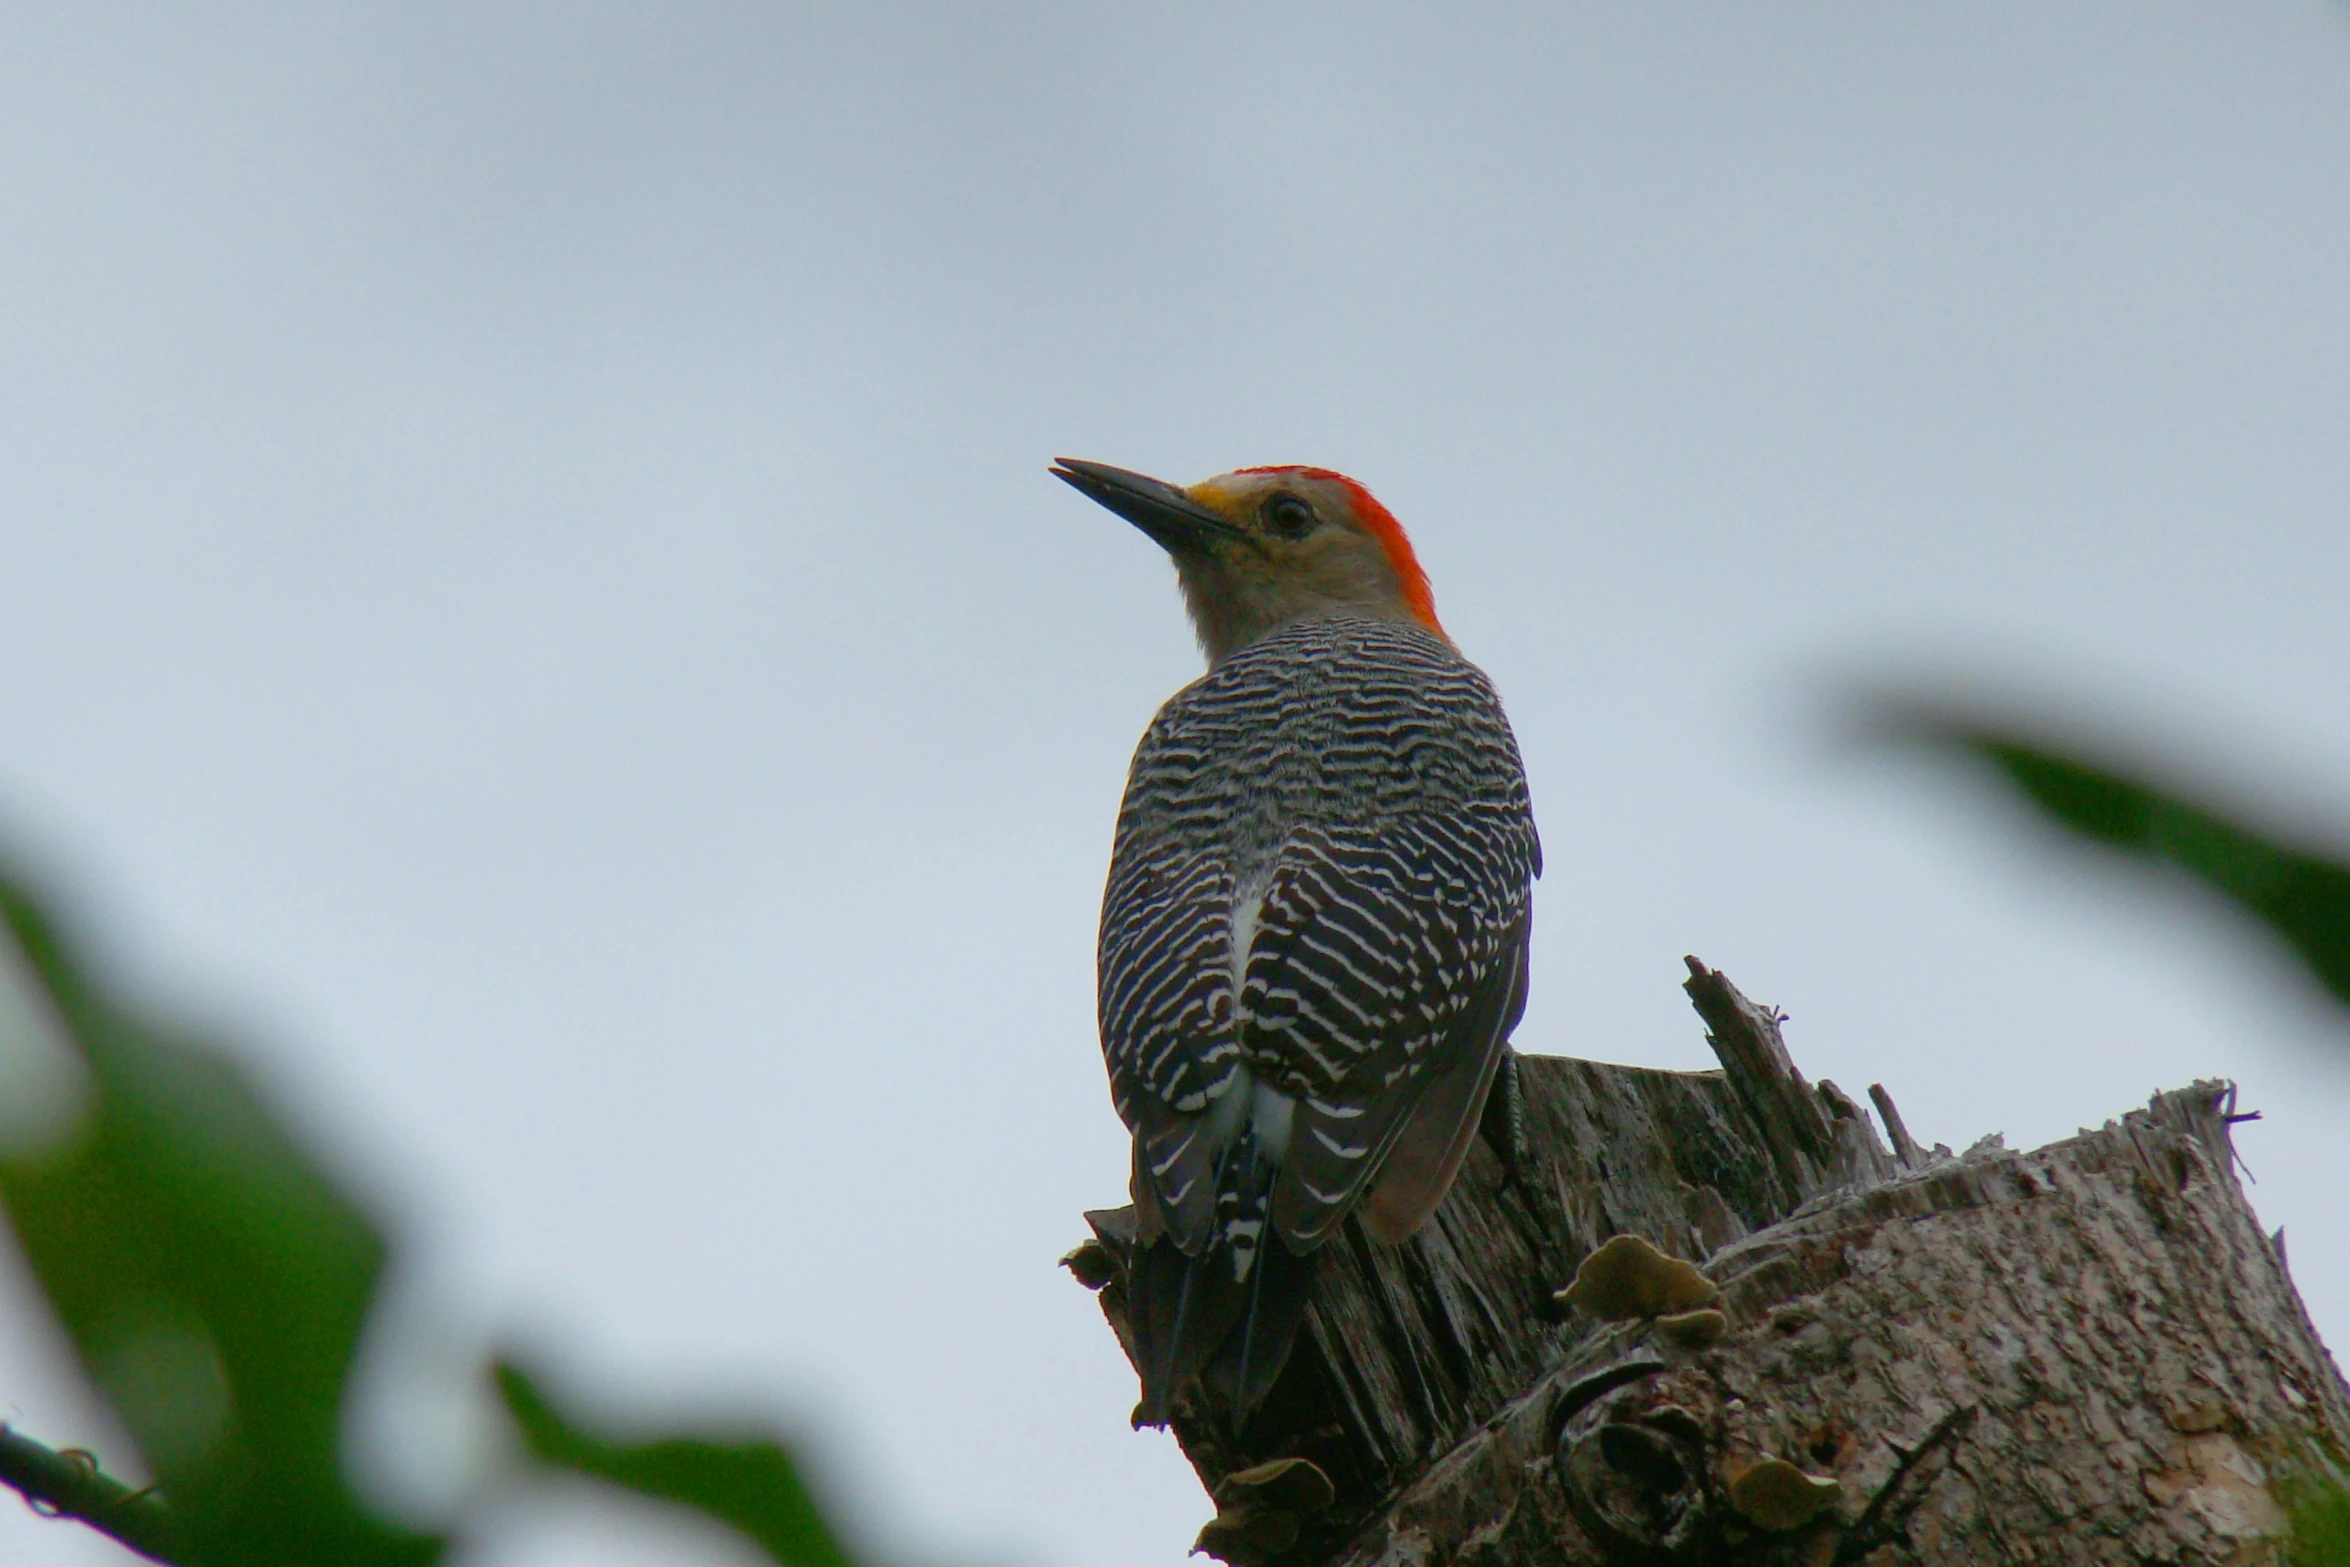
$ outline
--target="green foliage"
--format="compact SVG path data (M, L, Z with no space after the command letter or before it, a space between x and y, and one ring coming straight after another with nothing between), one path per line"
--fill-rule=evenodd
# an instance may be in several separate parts
M2292 1527L2291 1558L2294 1567L2350 1567L2350 1489L2336 1486L2312 1491L2288 1499L2288 1509Z
M0 872L0 915L44 1004L87 1073L89 1094L71 1122L44 1146L0 1152L0 1203L86 1370L159 1480L161 1506L22 1438L0 1451L7 1481L51 1498L148 1554L194 1567L425 1567L443 1556L446 1540L401 1529L372 1515L347 1486L340 1431L348 1382L389 1249L380 1228L309 1152L259 1087L223 1050L133 1012L98 979L24 885ZM786 1567L849 1567L782 1446L770 1440L735 1444L680 1438L630 1446L583 1430L518 1370L500 1366L496 1380L531 1452L546 1462L707 1514L739 1530ZM104 1499L97 1508L66 1501L67 1490Z
M387 1254L381 1234L302 1149L245 1074L216 1049L134 1016L103 991L22 887L0 878L0 914L88 1070L92 1092L79 1124L60 1148L0 1161L0 1190L19 1241L87 1370L165 1487L191 1563L346 1563L358 1567L420 1567L439 1558L443 1541L400 1531L367 1515L344 1482L338 1430L344 1389Z
M809 1498L789 1453L773 1439L729 1443L694 1437L670 1437L632 1444L590 1432L556 1409L537 1381L508 1363L496 1367L497 1386L536 1458L662 1500L690 1506L734 1527L788 1567L849 1567L849 1560Z
M2310 972L2338 1001L2350 1006L2350 866L2288 845L2162 788L2027 739L2018 727L1921 707L1896 709L1892 727L1901 735L1974 754L1998 766L2048 818L2079 835L2127 853L2169 864L2208 886L2263 923L2294 950Z

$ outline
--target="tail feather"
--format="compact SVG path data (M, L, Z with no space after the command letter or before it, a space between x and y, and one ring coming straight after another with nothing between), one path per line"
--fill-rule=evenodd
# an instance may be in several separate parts
M1186 1254L1165 1234L1135 1252L1129 1269L1128 1305L1143 1393L1134 1421L1137 1426L1165 1426L1181 1391L1198 1377L1235 1425L1243 1421L1270 1390L1285 1365L1314 1277L1314 1259L1295 1255L1269 1232L1270 1194L1278 1166L1259 1156L1252 1138L1238 1138L1219 1174L1216 1225L1196 1254Z
M1292 1254L1283 1244L1268 1245L1252 1274L1249 1307L1237 1329L1227 1335L1219 1353L1207 1363L1201 1375L1216 1401L1229 1410L1236 1427L1263 1402L1287 1364L1310 1293L1316 1258Z

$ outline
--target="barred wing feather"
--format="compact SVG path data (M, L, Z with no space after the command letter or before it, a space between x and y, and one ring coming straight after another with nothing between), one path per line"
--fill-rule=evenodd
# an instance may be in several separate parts
M1381 1171L1397 1138L1416 1122L1434 1082L1459 1068L1479 1085L1450 1109L1473 1119L1514 1019L1503 1004L1522 960L1527 885L1533 873L1531 832L1526 823L1495 812L1390 820L1374 827L1303 830L1283 853L1251 953L1243 999L1242 1053L1261 1074L1297 1095L1296 1117L1273 1199L1273 1228L1298 1252L1314 1249ZM1422 1131L1451 1146L1453 1127Z

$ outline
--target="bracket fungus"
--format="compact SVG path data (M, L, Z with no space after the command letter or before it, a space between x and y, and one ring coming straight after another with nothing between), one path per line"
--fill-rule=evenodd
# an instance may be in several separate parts
M1220 1507L1242 1505L1306 1515L1328 1506L1335 1499L1335 1488L1325 1472L1308 1459L1293 1457L1273 1460L1230 1474L1216 1487L1215 1498Z
M1297 1540L1300 1519L1293 1514L1241 1508L1221 1512L1202 1527L1192 1547L1192 1554L1206 1554L1237 1567L1258 1567L1285 1552Z
M1832 1477L1810 1475L1792 1463L1768 1457L1742 1471L1728 1483L1727 1496L1734 1510L1761 1529L1781 1532L1800 1528L1841 1497L1841 1484Z
M1059 1265L1067 1269L1083 1287L1091 1291L1100 1291L1116 1277L1117 1263L1107 1248L1097 1239L1089 1238L1060 1258Z
M1702 1308L1660 1317L1655 1324L1658 1335L1676 1347L1693 1349L1718 1342L1727 1335L1728 1317L1718 1309Z
M1667 1256L1645 1237L1620 1233L1584 1259L1571 1286L1557 1293L1557 1299L1605 1321L1621 1321L1686 1314L1708 1305L1719 1296L1716 1286L1687 1261Z
M1337 1493L1326 1473L1309 1460L1293 1457L1273 1460L1227 1475L1214 1492L1219 1514L1202 1528L1193 1548L1239 1567L1251 1567L1281 1554L1295 1542L1304 1517L1329 1506Z

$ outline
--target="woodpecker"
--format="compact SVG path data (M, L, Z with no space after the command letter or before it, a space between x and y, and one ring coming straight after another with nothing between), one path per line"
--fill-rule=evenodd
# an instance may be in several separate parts
M1362 484L1325 468L1245 468L1183 488L1107 465L1061 458L1052 473L1136 526L1169 553L1209 670L1162 706L1137 747L1120 811L1098 937L1098 1021L1116 1110L1133 1135L1131 1188L1138 1232L1126 1288L1143 1394L1134 1423L1164 1426L1191 1379L1201 1377L1240 1425L1280 1374L1307 1298L1315 1254L1351 1213L1377 1241L1401 1243L1445 1197L1500 1081L1496 1110L1515 1103L1509 1037L1525 1006L1531 889L1542 863L1521 758L1493 686L1441 628L1426 577L1401 526Z

